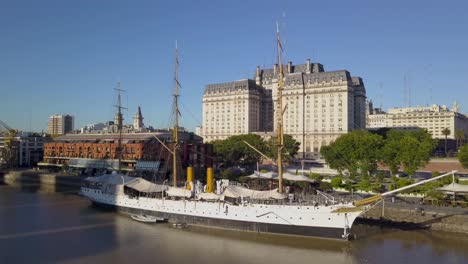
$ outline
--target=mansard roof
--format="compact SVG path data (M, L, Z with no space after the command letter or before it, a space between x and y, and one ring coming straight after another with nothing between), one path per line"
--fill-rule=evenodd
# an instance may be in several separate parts
M297 73L306 73L307 69L307 64L291 65L291 73L287 73L288 65L289 64L283 64L283 70L285 74L285 75ZM272 67L268 69L262 69L260 73L262 78L270 78L275 77L275 71ZM318 63L311 63L311 72L318 73L320 72L324 72L324 68L322 64ZM276 74L278 74L279 70L279 66L275 65L278 69L277 68Z
M242 79L244 80L240 80L226 83L216 84L210 84L206 86L204 93L204 95L216 93L221 93L239 91L247 91L258 92L262 93L264 89L263 87L257 85L254 80L248 79Z

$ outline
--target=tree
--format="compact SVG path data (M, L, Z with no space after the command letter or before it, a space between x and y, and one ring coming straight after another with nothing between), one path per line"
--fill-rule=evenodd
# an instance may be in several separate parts
M332 178L330 183L332 187L337 188L341 187L342 185L342 178L338 176L336 176Z
M406 174L413 175L418 168L424 166L429 160L432 152L437 144L436 140L432 139L431 134L426 130L421 129L414 131L405 131L389 130L384 141L384 145L381 151L381 161L389 167L392 175L395 175L399 170L402 165Z
M468 144L466 145L465 145L459 149L458 157L459 161L462 165L464 168L468 168Z
M368 177L376 170L379 159L379 153L384 141L380 135L372 134L370 132L362 130L357 130L341 136L334 142L328 146L322 147L321 153L331 168L338 170L341 175L345 171L352 177L354 177L360 173Z
M378 171L375 177L375 182L379 184L383 183L384 181L385 175L383 171Z
M289 160L293 158L297 153L300 147L300 143L298 142L290 135L285 134L283 137L284 150L285 156L284 154L285 160ZM267 143L269 147L268 155L271 157L275 159L277 158L277 137L273 137L269 139Z
M437 145L437 141L433 139L431 135L426 129L420 129L416 131L411 131L403 132L404 134L400 141L399 153L397 159L400 161L404 168L404 172L410 175L414 175L418 168L426 165L430 158L432 152Z
M447 147L447 140L448 134L449 136L451 132L450 129L446 128L444 128L441 132L445 137L445 154L446 158L448 156Z
M400 169L401 161L399 156L400 152L401 143L400 143L405 134L401 131L392 129L387 132L385 142L384 140L384 145L381 151L381 161L386 165L387 165L390 171L391 175L396 175Z
M246 134L244 135L240 135L232 136L224 140L217 140L212 142L214 148L214 152L221 161L225 162L227 166L238 165L243 165L252 166L261 159L261 155L244 143L245 140L247 142L263 153L265 153L268 148L266 143L260 136L253 134Z
M465 132L461 129L459 129L455 131L456 145L457 149L461 146L463 145L465 138Z
M316 181L317 182L321 182L323 180L323 176L319 175L321 174L315 173L310 173L310 175L308 175L308 177Z

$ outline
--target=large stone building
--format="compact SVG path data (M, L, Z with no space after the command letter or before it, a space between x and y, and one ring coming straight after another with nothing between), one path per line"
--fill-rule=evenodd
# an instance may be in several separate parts
M452 110L445 106L435 105L423 107L390 108L387 113L380 110L376 111L370 106L370 110L367 117L367 128L379 128L388 127L386 128L398 127L402 128L407 127L417 127L427 129L432 134L433 138L444 139L445 135L441 132L446 128L450 129L450 133L447 138L452 139L456 139L455 134L459 131L464 131L464 135L468 135L468 117L460 113L458 104L456 102Z
M63 135L72 132L74 128L74 117L70 115L51 115L49 119L48 129L48 133L52 135Z
M327 145L341 135L353 130L365 128L365 107L366 93L363 81L360 77L352 77L347 70L331 71L325 71L323 65L318 63L313 63L308 59L304 65L294 65L290 62L284 66L285 73L283 94L284 118L284 133L292 135L301 145L299 152L304 152L308 155L317 154L322 146ZM253 80L243 80L220 84L207 85L203 97L203 136L205 141L224 139L230 136L255 132L272 132L276 130L277 114L280 112L277 105L279 66L275 64L272 69L262 69L258 66Z

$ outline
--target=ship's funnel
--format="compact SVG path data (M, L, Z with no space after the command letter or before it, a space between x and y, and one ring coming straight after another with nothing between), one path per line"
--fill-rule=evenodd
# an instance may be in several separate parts
M193 181L193 168L189 166L188 168L187 166L187 181L188 183L192 183ZM191 190L191 184L187 184L186 188L187 190Z
M207 167L207 177L206 192L209 193L213 193L214 189L214 177L213 168L209 167L208 169Z

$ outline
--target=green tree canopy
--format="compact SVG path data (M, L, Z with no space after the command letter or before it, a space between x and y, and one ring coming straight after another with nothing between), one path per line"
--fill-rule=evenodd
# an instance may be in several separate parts
M458 155L458 158L460 162L464 168L468 168L468 145L464 145L464 146L460 148Z
M379 152L383 144L383 139L380 135L372 134L370 132L363 130L357 130L341 136L334 142L327 146L321 148L321 153L331 168L338 170L342 175L346 170L350 176L355 176L360 173L368 177L372 172L376 170L380 155Z
M289 160L293 158L297 153L300 147L300 143L298 142L290 135L285 134L283 137L284 150L283 154L286 160ZM269 139L267 143L269 147L269 150L267 154L272 158L276 159L277 157L277 137L273 137Z
M264 153L269 149L266 143L260 136L253 134L247 134L243 135L238 135L232 136L224 140L216 140L212 142L216 156L224 162L229 166L234 165L253 165L261 159L261 155L244 143L244 140L253 146L263 153Z
M429 160L432 152L437 144L436 140L432 139L431 134L427 132L427 130L420 129L415 131L407 131L395 130L391 129L386 135L383 147L381 150L381 161L389 167L392 175L396 174L402 165L406 174L413 175L418 168L424 166Z
M431 154L437 145L437 140L432 139L431 133L424 129L420 129L416 131L401 132L405 135L401 138L398 159L404 167L404 172L410 175L414 175L418 168L424 166L428 163Z
M404 136L405 135L403 131L393 130L393 129L387 132L385 141L380 153L381 157L381 161L386 165L387 165L392 175L396 174L400 168L401 162L399 155L401 146L401 141Z

